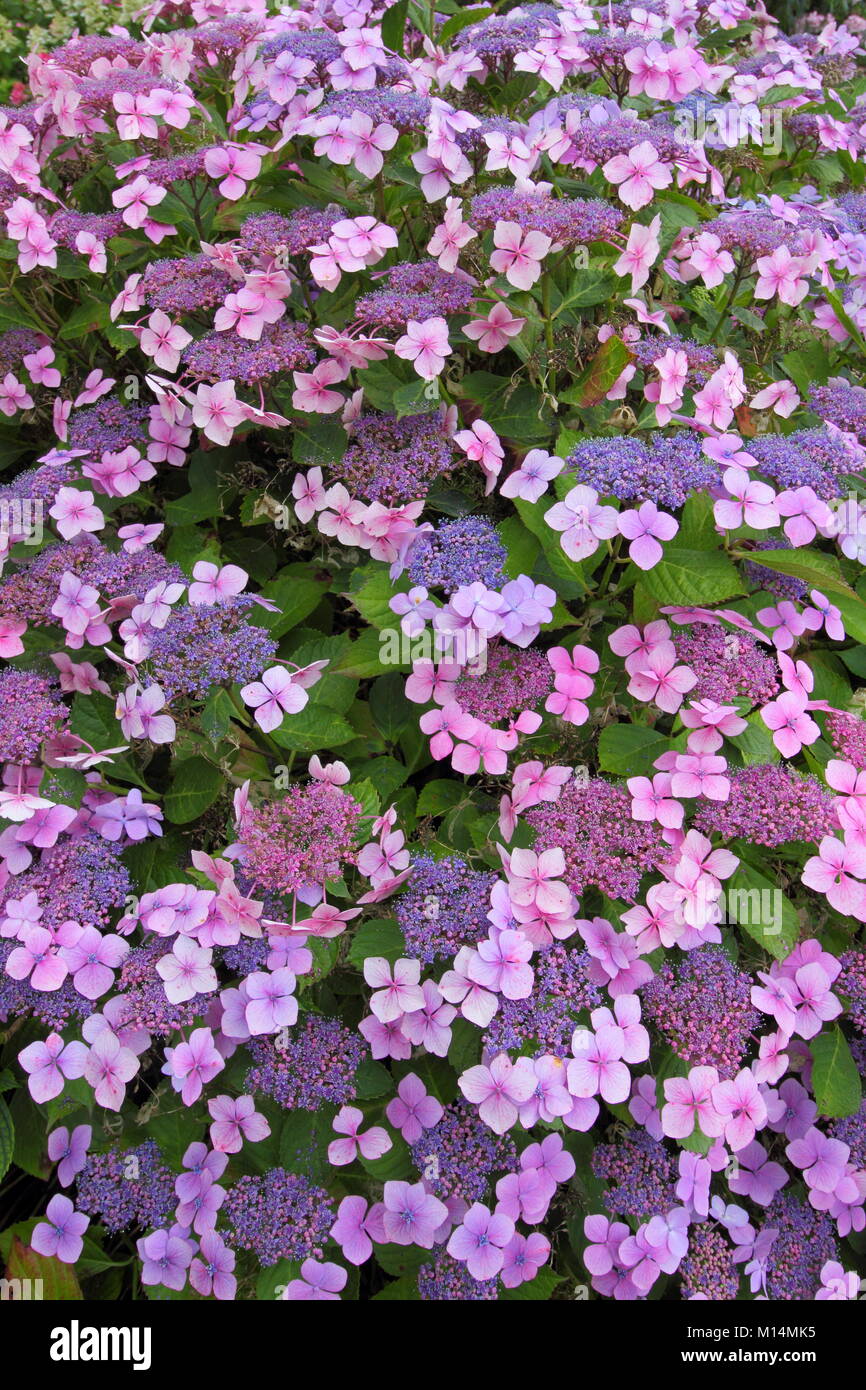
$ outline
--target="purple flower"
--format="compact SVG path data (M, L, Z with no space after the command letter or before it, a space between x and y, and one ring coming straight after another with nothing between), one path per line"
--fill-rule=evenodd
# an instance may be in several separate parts
M493 1213L482 1203L476 1202L470 1207L461 1224L452 1232L447 1245L448 1253L458 1260L465 1263L472 1277L480 1281L494 1278L503 1268L505 1261L505 1250L515 1233L513 1220L502 1213Z
M83 1247L83 1234L91 1222L89 1217L75 1210L73 1202L63 1194L56 1194L50 1201L46 1210L46 1222L39 1223L34 1229L31 1239L31 1247L39 1254L50 1257L55 1257L63 1263L74 1264L81 1254Z
M400 1131L408 1144L416 1144L421 1137L424 1130L437 1124L444 1114L443 1108L438 1100L428 1094L424 1084L416 1074L408 1073L398 1084L396 1097L390 1101L386 1108L386 1116L390 1123Z
M301 1265L301 1278L292 1281L287 1285L283 1294L284 1299L290 1301L339 1301L339 1293L347 1282L347 1271L338 1265L329 1262L321 1263L308 1257Z
M176 1291L182 1290L186 1282L187 1272L193 1257L193 1247L188 1240L175 1233L179 1228L175 1227L173 1231L157 1230L136 1242L137 1251L142 1261L141 1282L146 1286L161 1285Z
M382 1218L387 1241L402 1245L416 1245L432 1250L436 1233L448 1218L448 1210L442 1202L427 1191L423 1183L411 1184L404 1181L389 1181L384 1184L384 1210Z
M52 1162L58 1162L57 1176L62 1186L68 1187L84 1166L88 1149L92 1136L92 1129L90 1125L83 1124L78 1126L70 1133L66 1127L59 1127L48 1136L48 1155Z

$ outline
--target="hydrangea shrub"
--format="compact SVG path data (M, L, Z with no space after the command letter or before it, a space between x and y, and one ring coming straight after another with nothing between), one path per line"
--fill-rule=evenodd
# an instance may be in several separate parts
M820 1300L858 1297L866 1220L866 578L866 188L866 20L806 14L789 33L759 0L663 0L476 5L412 0L152 0L143 7L84 5L82 30L47 25L0 114L0 1161L7 1224L0 1245L7 1278L40 1277L55 1298L366 1300Z

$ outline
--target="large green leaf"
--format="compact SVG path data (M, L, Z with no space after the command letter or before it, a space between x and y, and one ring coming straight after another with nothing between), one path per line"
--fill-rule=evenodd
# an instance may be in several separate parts
M813 1056L812 1087L819 1114L826 1117L835 1118L856 1114L860 1108L862 1091L860 1077L847 1041L837 1024L830 1029L824 1031L812 1040L809 1045Z
M742 582L735 566L718 550L694 550L666 545L663 560L644 574L642 582L660 605L689 606L704 606L721 602L744 592Z
M196 819L213 804L223 789L224 779L220 768L198 754L180 761L176 764L172 783L164 799L164 809L167 819L175 824L186 824Z

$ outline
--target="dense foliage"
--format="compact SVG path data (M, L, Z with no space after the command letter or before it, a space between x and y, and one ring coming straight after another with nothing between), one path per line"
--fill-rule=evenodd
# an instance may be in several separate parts
M152 0L147 6L30 5L24 20L40 28L0 115L0 1169L6 1278L42 1280L47 1297L218 1299L855 1299L866 1250L866 577L866 188L866 19L767 12L759 0L464 5L364 0Z

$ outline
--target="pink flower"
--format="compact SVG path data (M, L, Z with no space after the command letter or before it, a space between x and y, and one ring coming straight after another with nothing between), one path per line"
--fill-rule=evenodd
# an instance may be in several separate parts
M129 944L118 935L101 933L93 925L85 925L74 944L62 947L62 955L73 977L73 984L80 994L90 1000L95 1000L107 992L114 984L114 971L119 968L129 951Z
M735 1153L747 1147L754 1139L756 1130L763 1127L767 1119L766 1105L751 1071L744 1067L733 1080L719 1082L712 1090L712 1105L724 1123L723 1134L725 1143Z
M413 362L417 373L422 379L431 381L440 374L451 351L448 335L448 325L443 317L435 316L421 322L410 319L406 326L406 333L395 343L394 350L397 356Z
M36 1224L30 1239L31 1248L39 1255L49 1258L55 1258L64 1264L75 1264L83 1250L83 1234L90 1223L90 1217L76 1211L72 1201L63 1194L55 1194L49 1202L46 1211L46 1221Z
M441 269L452 274L457 268L460 250L477 235L476 231L463 221L460 198L450 197L446 201L446 209L443 220L436 228L427 247L428 254L436 258Z
M49 513L57 523L57 529L65 540L70 540L79 534L98 531L105 525L104 513L94 504L94 493L87 491L83 491L70 487L60 487Z
M579 562L595 552L602 539L609 539L617 533L618 519L615 508L598 505L598 495L593 489L581 484L569 491L564 500L553 506L545 515L544 519L547 525L562 533L562 545L565 552L571 559Z
M568 1089L573 1096L584 1100L600 1094L610 1105L627 1101L631 1087L629 1069L622 1060L624 1044L624 1038L620 1027L605 1024L595 1032L584 1028L575 1030L571 1048L576 1056L568 1063Z
M306 413L332 414L343 407L345 399L341 392L328 389L334 383L344 380L347 374L345 366L335 359L330 358L317 365L311 373L293 371L295 387L292 398L293 407Z
M299 520L305 524L310 521L315 514L326 506L326 491L323 485L323 477L321 468L313 467L305 474L300 473L295 476L292 486L292 495L295 500L294 509Z
M805 746L812 745L820 736L820 728L806 711L802 697L791 691L784 691L776 700L768 703L761 710L761 717L766 727L773 731L773 743L784 757L794 757Z
M783 528L785 534L794 547L807 546L814 538L818 529L823 531L831 525L833 520L832 514L826 502L818 498L811 487L805 486L780 492L776 498L776 506L780 516L786 518Z
M831 906L844 915L856 917L859 921L866 921L866 885L859 881L866 878L866 848L845 843L832 836L825 836L820 843L818 854L805 862L801 881L807 886L825 895Z
M726 529L735 529L743 524L762 530L779 524L779 516L773 489L768 485L752 478L740 467L732 467L725 470L722 481L730 500L720 499L714 503L714 516L718 525Z
M672 644L664 644L647 655L641 668L632 674L628 688L629 693L642 702L652 701L667 713L675 713L680 709L685 694L694 687L698 678L688 667L676 664L676 655Z
M650 269L658 256L660 247L658 236L661 225L661 216L656 216L648 227L634 222L631 226L625 250L613 267L618 276L631 275L631 293L633 294L649 280Z
M531 1061L524 1057L513 1063L505 1053L501 1053L491 1061L490 1066L478 1065L468 1069L458 1079L460 1090L469 1101L479 1107L479 1117L496 1133L503 1134L517 1122L519 1109L533 1093L536 1083Z
M29 979L32 989L42 992L52 992L60 988L68 973L67 963L55 948L53 933L42 927L25 928L19 938L23 944L12 950L6 963L6 972L12 979L19 980Z
M150 316L145 327L139 332L139 345L144 353L153 359L158 367L167 372L175 372L179 364L181 352L193 338L181 325L172 322L162 310L155 310Z
M496 224L493 238L496 249L491 255L490 264L496 272L503 273L510 284L521 290L528 290L541 276L541 263L549 252L553 243L549 237L538 231L524 231L518 223L499 220Z
M721 1136L724 1126L724 1119L712 1105L712 1094L719 1081L717 1069L707 1066L691 1067L687 1077L671 1077L664 1080L665 1104L662 1109L661 1118L663 1133L671 1138L686 1139L692 1135L696 1125L701 1133L708 1137L715 1138Z
M602 171L607 180L617 186L620 200L635 212L652 201L655 191L669 186L672 180L671 172L659 159L654 147L649 141L643 141L624 154L613 157L604 164Z
M437 1233L448 1219L449 1213L445 1204L428 1192L422 1182L411 1184L405 1181L388 1181L384 1183L382 1220L386 1242L402 1245L417 1245L425 1249L432 1249Z
M635 821L656 821L663 826L670 829L677 829L683 824L684 808L672 797L671 776L666 773L656 773L651 781L645 777L629 778L627 784L632 797L631 815Z
M465 452L468 458L480 464L486 480L485 496L491 492L500 473L504 456L504 451L497 434L483 419L477 419L470 429L457 432L453 437L455 444Z
M362 1135L359 1131L364 1119L362 1111L352 1106L344 1105L333 1120L333 1130L347 1137L333 1141L328 1145L328 1160L334 1166L344 1166L353 1162L358 1154L369 1160L378 1159L391 1149L392 1142L386 1131L378 1126L373 1126Z
M260 682L253 682L241 688L240 694L244 703L255 711L255 721L264 732L269 733L280 726L286 713L292 714L297 713L306 706L309 697L296 679L282 666L274 666L265 671Z
M212 1147L216 1152L227 1154L240 1152L244 1140L253 1143L268 1137L271 1131L267 1120L255 1110L255 1102L252 1096L244 1095L235 1098L227 1095L219 1095L208 1100L208 1109L213 1121L209 1130Z
M193 569L194 582L190 584L188 594L189 603L194 606L212 606L222 599L229 599L242 592L249 577L246 571L235 565L228 564L221 567L209 561L197 561Z
M217 977L213 967L211 950L200 946L190 937L178 936L171 952L161 957L157 963L156 970L162 980L167 1001L175 1004L184 1002L199 994L209 993L217 989Z
M206 151L204 159L204 167L209 176L220 180L218 189L226 199L237 200L245 194L247 184L258 176L261 168L261 155L249 147L224 144Z
M618 527L621 534L630 541L629 556L641 570L652 569L662 558L663 550L658 540L671 540L680 527L673 517L658 510L653 501L645 501L637 509L620 512L618 516Z
M418 960L402 959L395 962L392 969L385 957L367 957L364 962L364 979L374 991L370 1000L370 1006L376 1018L383 1024L399 1021L403 1015L423 1008L425 1003L424 996L419 984L421 965Z
M236 399L234 380L220 381L211 387L204 383L198 385L193 412L193 423L204 431L205 437L217 444L226 445L230 443L235 429L246 418L245 407Z
M531 503L536 501L546 492L548 482L559 475L564 465L562 459L552 455L541 449L532 449L526 455L517 469L509 475L500 488L500 495L511 498L518 498Z
M112 1030L108 1027L99 1033L87 1054L83 1075L94 1090L94 1098L98 1104L110 1110L119 1111L125 1098L126 1084L138 1073L139 1063L135 1052L124 1046Z
M772 409L774 413L783 418L788 418L801 403L801 399L795 386L789 379L773 382L755 395L750 402L752 408L760 410Z
M702 796L714 801L726 801L730 793L730 779L724 775L727 769L726 758L707 754L691 755L677 754L671 778L671 789L675 797L692 798Z
M722 249L720 239L712 233L703 232L694 239L689 262L693 270L697 272L706 287L712 289L721 285L726 275L734 270L734 261L729 251Z
M319 1263L316 1259L308 1258L302 1262L300 1272L301 1278L293 1279L286 1285L282 1298L287 1301L339 1301L339 1294L347 1282L347 1271L340 1266L331 1262Z
M455 744L454 740L468 739L474 734L477 722L474 717L467 714L455 702L449 702L440 709L431 710L421 717L420 724L421 729L425 734L432 735L430 742L431 756L438 760L450 755L453 751Z
M769 299L777 295L782 303L793 306L799 305L808 292L808 279L804 278L807 264L805 258L792 256L787 246L781 245L770 255L757 258L756 265L759 275L754 290L755 299Z
M225 1066L225 1062L215 1046L211 1029L204 1027L193 1030L188 1040L173 1048L165 1048L166 1061L162 1072L170 1077L173 1089L180 1094L184 1105L188 1106L194 1104L201 1094L203 1089Z
M473 319L462 328L465 336L477 342L479 350L488 353L498 352L507 346L510 339L520 334L526 323L526 319L513 315L505 303L497 302L491 308L485 318Z

